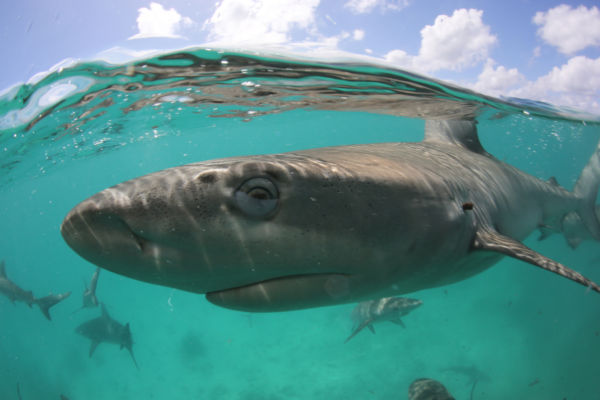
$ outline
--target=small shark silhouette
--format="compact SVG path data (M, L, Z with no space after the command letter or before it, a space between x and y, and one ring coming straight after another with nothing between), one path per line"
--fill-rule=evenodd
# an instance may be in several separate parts
M355 322L354 330L352 334L343 342L346 343L362 330L363 328L368 327L372 333L376 333L373 326L375 322L388 321L406 327L400 318L406 315L416 308L422 305L422 301L416 299L397 297L385 297L380 299L367 301L359 303L354 309L352 313L352 317Z
M73 314L85 308L90 308L97 307L99 304L98 300L96 296L96 290L100 271L100 267L97 267L91 279L89 289L84 281L85 289L83 296L83 303L82 307L76 310L71 314Z
M17 383L17 399L19 400L23 400L22 397L20 389L20 385L18 381ZM60 394L60 400L69 400L69 398L62 394Z
M101 304L102 313L100 317L95 318L83 323L76 328L76 332L85 337L91 340L91 345L89 353L90 358L99 344L104 342L109 343L113 343L119 345L121 349L125 347L129 352L136 367L139 370L132 348L133 343L129 323L124 325L111 318L107 311L105 305Z
M38 305L41 311L48 320L52 320L49 312L50 308L68 297L72 293L70 292L55 295L51 294L40 299L35 299L32 291L27 291L21 288L7 278L4 259L0 263L0 292L10 299L13 304L17 301L24 302L30 307L34 304Z

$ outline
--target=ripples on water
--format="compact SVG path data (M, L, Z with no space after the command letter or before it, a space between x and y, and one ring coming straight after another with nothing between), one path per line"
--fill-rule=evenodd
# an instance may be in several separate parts
M104 187L160 168L228 155L285 151L326 145L381 141L420 140L424 119L478 119L483 143L493 155L543 179L555 175L564 186L571 187L598 140L598 117L525 100L491 98L451 85L402 71L374 65L280 58L209 50L185 50L118 65L87 61L61 68L27 84L16 86L0 95L0 218L5 229L0 249L11 278L36 292L74 290L73 298L57 309L51 325L19 303L15 308L0 297L0 357L0 393L13 393L18 381L25 400L50 393L68 393L70 398L134 398L313 399L404 399L410 381L425 375L444 381L456 398L469 398L468 379L446 371L452 366L482 370L490 380L478 383L474 399L546 398L593 399L600 391L597 380L600 345L598 318L600 299L584 295L577 285L510 260L460 284L417 294L425 305L406 320L406 330L382 327L375 336L367 334L344 347L343 340L349 334L351 305L290 313L250 316L211 307L201 297L104 273L99 284L99 296L112 305L111 315L123 322L130 321L141 371L137 374L126 354L108 346L87 359L88 343L72 332L75 326L96 313L69 315L80 303L81 280L90 277L94 268L73 254L61 240L58 227L63 216L76 203ZM558 235L541 243L530 237L530 246L579 270L598 281L597 262L600 252L595 244L586 244L573 253Z
M356 63L326 63L203 50L164 54L122 65L114 65L101 62L87 62L61 68L32 83L14 87L0 96L0 145L4 175L23 161L31 162L29 154L41 150L47 162L37 161L43 170L54 164L122 147L130 143L150 140L168 133L160 129L167 122L176 120L178 128L175 134L195 134L190 128L198 118L240 118L246 121L262 116L301 109L309 110L357 111L415 118L457 119L482 117L500 118L515 114L563 120L598 122L598 117L558 109L546 104L517 99L503 100L487 97L468 90L398 70Z

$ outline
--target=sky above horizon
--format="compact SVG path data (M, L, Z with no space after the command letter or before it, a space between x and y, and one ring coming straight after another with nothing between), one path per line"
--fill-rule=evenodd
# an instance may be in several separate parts
M274 0L169 1L107 0L100 2L23 0L6 4L0 18L0 48L5 60L0 77L0 92L18 82L26 82L37 73L45 71L65 59L88 60L100 58L121 61L151 49L175 49L192 46L259 49L268 53L290 53L330 60L343 54L352 54L454 83L494 96L515 97L546 101L600 114L600 12L597 1L565 2L558 1L506 0L502 2L490 0L448 0L443 2L427 0Z

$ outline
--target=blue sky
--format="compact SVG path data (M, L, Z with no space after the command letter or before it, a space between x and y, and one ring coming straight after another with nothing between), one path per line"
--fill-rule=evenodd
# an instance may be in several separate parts
M349 53L453 82L489 94L530 98L575 107L600 114L600 10L594 1L574 2L520 0L488 1L447 0L442 2L426 0L294 0L149 1L105 0L98 2L74 0L43 1L23 0L5 3L0 18L0 50L4 60L0 80L0 89L28 79L67 58L88 60L100 57L112 60L122 60L148 49L170 49L207 44L211 46L260 49L278 53L294 53L324 58L345 56Z

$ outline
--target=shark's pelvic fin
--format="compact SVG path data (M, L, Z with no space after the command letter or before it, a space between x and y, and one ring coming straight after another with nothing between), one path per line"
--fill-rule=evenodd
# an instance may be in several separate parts
M476 233L473 245L474 249L493 251L501 253L537 266L560 275L590 288L595 291L600 293L600 286L578 273L563 265L532 250L518 241L494 231L490 229L479 229Z
M425 141L434 141L451 143L477 153L488 155L482 146L479 140L476 125L476 121L472 120L427 120L425 123Z
M399 316L397 319L391 319L390 322L395 323L393 324L399 325L403 328L406 328L406 326L403 322Z

